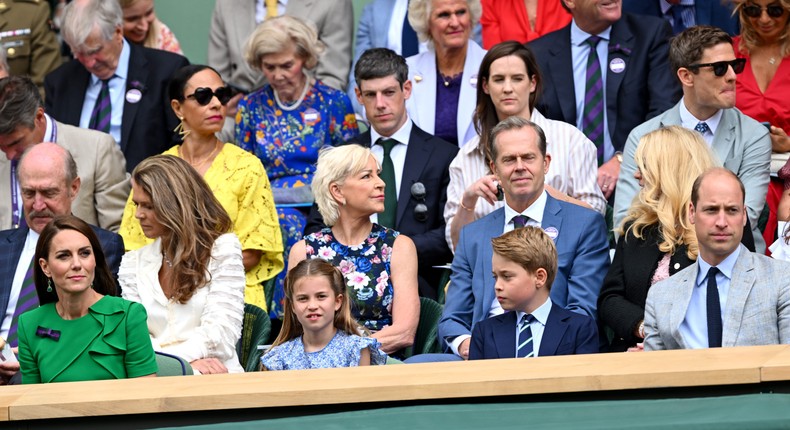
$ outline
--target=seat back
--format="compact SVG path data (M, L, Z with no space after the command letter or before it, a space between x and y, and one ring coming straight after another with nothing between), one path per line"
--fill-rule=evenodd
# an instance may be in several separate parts
M411 355L442 352L438 339L438 324L442 313L443 307L437 302L428 298L420 297L420 315L414 343L411 349Z
M236 346L237 352L241 366L248 372L260 370L260 358L263 354L258 348L258 346L267 344L271 329L271 322L268 314L259 307L249 304L245 304L245 308L244 317L242 325L242 334Z
M170 354L158 351L155 352L156 360L158 366L157 377L172 376L178 376L193 375L194 372L190 364L185 360L180 357Z

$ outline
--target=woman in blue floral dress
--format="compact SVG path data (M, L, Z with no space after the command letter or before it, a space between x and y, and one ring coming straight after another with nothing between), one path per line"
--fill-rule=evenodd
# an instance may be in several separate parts
M417 257L415 247L411 239L395 231L371 222L371 215L384 211L384 182L378 177L379 165L369 149L358 145L346 145L323 150L319 157L313 188L317 205L326 225L331 226L308 236L293 246L289 258L289 269L306 258L320 258L332 262L344 276L353 317L373 333L371 337L377 339L385 353L392 354L413 344L419 316L419 301L417 287Z
M323 47L314 29L297 18L284 16L265 20L253 33L247 47L247 60L252 67L261 69L268 82L265 86L243 98L238 105L235 134L237 144L260 158L267 172L271 185L283 234L285 253L300 239L305 225L306 215L313 201L311 185L319 149L326 145L335 146L357 135L358 129L351 104L345 92L328 87L311 76ZM283 283L285 272L278 276L270 311L272 317L282 317Z

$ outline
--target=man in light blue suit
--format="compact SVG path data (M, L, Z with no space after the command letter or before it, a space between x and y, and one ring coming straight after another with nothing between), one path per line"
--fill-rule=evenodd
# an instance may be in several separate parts
M439 324L439 337L443 347L464 359L468 358L471 330L478 321L503 312L496 298L492 273L492 254L491 239L522 225L540 226L554 240L558 254L558 270L550 292L552 302L568 310L596 318L596 301L609 264L607 233L603 217L597 212L552 198L544 191L544 180L551 158L546 152L545 135L540 127L525 119L514 116L498 124L492 131L491 168L504 192L506 206L464 227L461 233L452 266L452 275L443 314Z
M699 246L699 255L696 262L673 276L652 286L648 293L645 311L644 329L645 335L644 350L680 349L780 344L790 344L790 264L748 251L740 242L747 217L744 201L744 185L735 174L724 168L714 168L702 174L694 183L689 210L689 220L694 226Z

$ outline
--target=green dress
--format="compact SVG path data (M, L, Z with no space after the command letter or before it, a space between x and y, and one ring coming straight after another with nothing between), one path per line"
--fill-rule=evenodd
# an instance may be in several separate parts
M130 378L149 375L157 372L157 366L147 327L147 315L143 306L118 297L104 296L89 308L88 314L75 320L63 320L56 311L55 303L46 304L21 316L19 320L19 357L23 384Z

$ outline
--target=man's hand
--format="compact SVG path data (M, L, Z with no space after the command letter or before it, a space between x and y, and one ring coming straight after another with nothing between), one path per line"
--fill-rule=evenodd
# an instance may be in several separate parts
M467 338L459 345L458 350L458 351L460 355L464 360L468 360L469 358L469 347L471 339L472 338Z
M774 126L770 126L770 135L772 146L772 151L778 153L785 153L790 151L790 138L787 134L782 128Z
M11 377L20 371L20 367L19 362L7 362L0 362L0 385L7 385L7 384Z
M619 175L620 169L620 162L617 157L613 157L598 168L598 184L607 201L614 192Z

